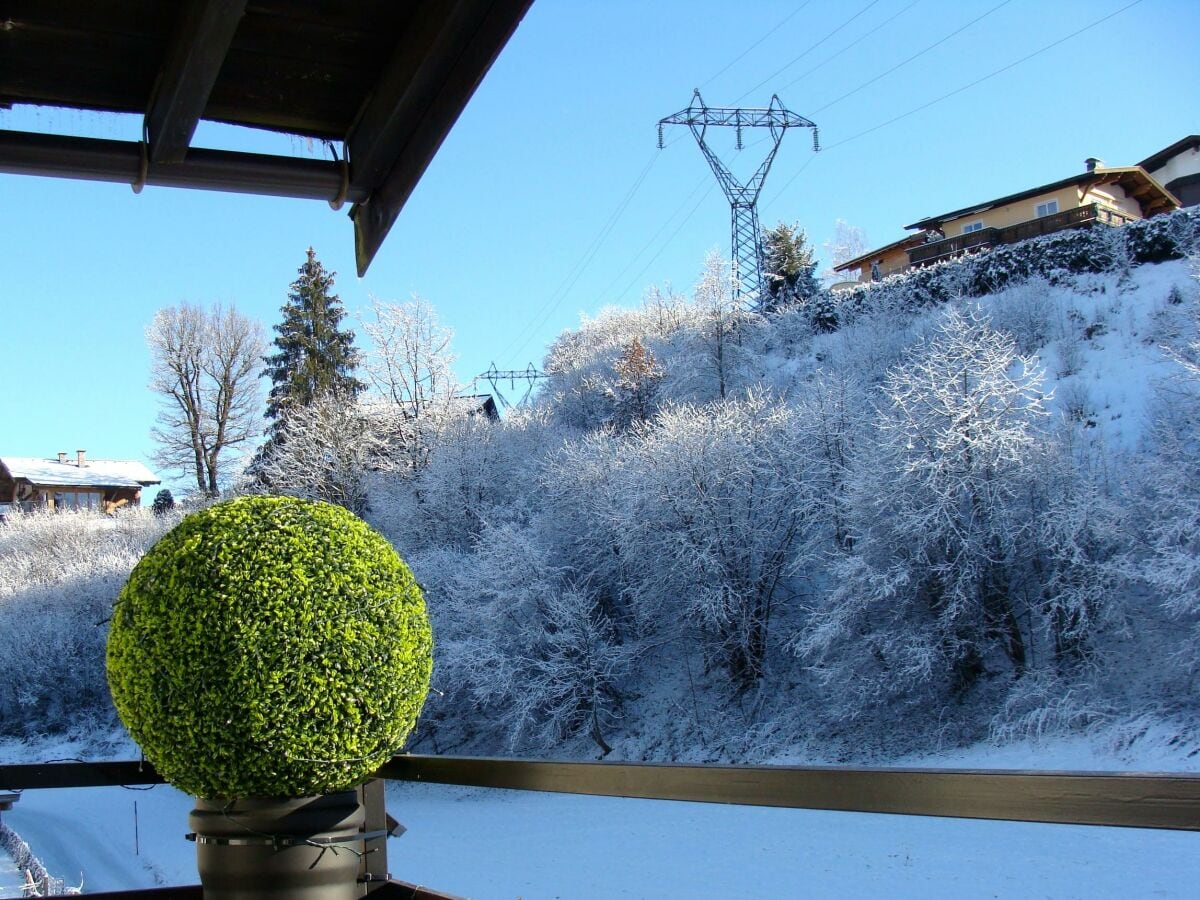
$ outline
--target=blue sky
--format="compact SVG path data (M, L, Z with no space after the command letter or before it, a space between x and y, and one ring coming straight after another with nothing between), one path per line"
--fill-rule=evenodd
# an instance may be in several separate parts
M787 107L819 124L823 151L814 156L808 132L788 133L765 188L759 210L764 225L799 221L819 249L839 217L863 229L874 246L902 237L904 223L1067 176L1094 155L1111 165L1132 164L1200 128L1200 5L1184 0L959 0L801 0L745 3L537 0L434 160L365 279L355 278L350 220L322 203L149 187L139 196L123 185L0 175L3 349L0 359L0 454L47 456L84 447L92 457L150 459L156 402L147 389L149 358L142 333L157 309L182 302L232 304L271 327L309 244L338 276L337 291L352 312L374 297L400 301L418 291L455 331L460 377L539 362L553 336L606 305L635 303L651 283L689 291L710 248L728 252L729 210L695 144L682 128L664 151L656 150L656 121L688 105L694 86L710 105L765 106L776 91ZM0 112L0 127L137 139L138 119L21 107ZM297 139L204 126L193 144L313 155L324 152ZM764 150L749 138L734 171L753 169Z

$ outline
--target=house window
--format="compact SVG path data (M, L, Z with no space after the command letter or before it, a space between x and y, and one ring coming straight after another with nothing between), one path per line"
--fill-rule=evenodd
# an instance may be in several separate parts
M55 491L54 496L54 506L56 510L75 509L99 509L101 496L97 493L80 491Z
M966 234L981 230L984 228L982 221L977 221L963 225L961 233Z
M1036 205L1036 213L1037 217L1042 217L1054 214L1059 211L1057 200L1051 200Z

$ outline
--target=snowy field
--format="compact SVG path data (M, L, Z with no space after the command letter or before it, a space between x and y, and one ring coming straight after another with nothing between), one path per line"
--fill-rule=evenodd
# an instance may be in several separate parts
M1193 897L1200 880L1200 835L1180 832L994 822L587 797L416 784L392 784L388 793L388 809L410 829L389 846L389 863L396 877L472 898L568 898L953 897L1070 898ZM190 799L168 787L134 794L118 788L27 792L11 815L11 824L31 843L52 872L89 891L196 882L193 845L183 839ZM138 804L138 852L135 856L133 802Z
M0 850L0 898L14 898L22 896L21 888L22 880L21 874L17 869L8 855Z
M388 809L409 831L389 845L389 866L396 877L472 898L716 898L809 897L1195 898L1200 878L1200 833L1034 824L602 798L424 784L388 783ZM143 790L104 788L27 791L4 819L28 841L53 874L89 891L195 883L194 846L183 839L191 799L170 787ZM1197 771L1200 757L1151 731L1136 746L1117 753L1103 740L1082 736L998 747L985 745L931 757L897 760L903 766L1066 769L1100 771ZM29 756L10 745L0 747L0 758L30 760Z

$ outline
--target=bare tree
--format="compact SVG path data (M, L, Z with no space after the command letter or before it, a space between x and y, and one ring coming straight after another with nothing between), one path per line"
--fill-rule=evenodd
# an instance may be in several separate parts
M393 406L401 423L402 432L398 437L408 454L413 469L423 468L428 461L429 447L454 410L459 387L453 371L456 358L450 348L454 332L441 324L432 305L415 293L409 303L395 304L372 299L370 318L362 317L362 324L373 346L364 365L370 381L381 396Z
M861 273L860 269L851 270L845 273L837 273L834 268L865 253L868 248L866 233L857 226L851 225L839 218L835 222L833 239L823 245L831 260L831 266L822 273L822 278L828 281L847 280L857 279Z
M221 454L257 436L259 395L256 381L265 345L262 324L218 303L207 310L186 303L159 310L145 334L152 355L150 388L160 396L162 406L152 435L160 446L154 457L159 465L195 477L199 492L213 497L219 493Z

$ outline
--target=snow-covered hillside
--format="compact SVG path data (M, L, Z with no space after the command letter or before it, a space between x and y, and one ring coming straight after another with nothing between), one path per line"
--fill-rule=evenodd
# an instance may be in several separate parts
M427 587L440 643L437 688L415 746L424 751L612 754L619 759L886 761L899 755L1047 734L1117 729L1134 737L1154 721L1196 748L1197 544L1197 381L1184 364L1196 348L1197 288L1187 259L1138 264L1115 250L1100 261L1083 253L1097 237L1072 235L1029 245L1005 265L975 257L836 298L818 297L763 317L728 307L722 262L711 259L691 299L654 291L640 310L609 310L559 338L546 360L552 378L537 404L499 426L448 435L419 475L379 484L371 515L404 551Z
M400 548L424 586L435 627L435 689L409 749L426 752L665 760L1200 772L1200 289L1181 247L1195 253L1194 220L1185 214L1116 246L1110 234L1033 242L1016 253L968 259L837 297L821 295L762 316L728 306L728 273L710 259L691 299L653 290L639 309L605 311L550 347L546 391L499 423L457 416L408 433L400 467L351 473L367 490L370 519ZM1185 896L1200 875L1200 857L1191 834L593 799L419 785L390 785L389 807L411 830L389 850L396 875L474 897L758 896ZM0 762L136 757L136 750L116 724L102 674L105 621L119 587L142 551L178 519L134 511L111 519L75 515L20 517L0 528ZM118 788L27 792L7 817L57 877L92 890L195 882L192 845L182 840L189 800L168 787L134 793Z
M728 271L710 259L690 299L655 289L638 309L609 310L558 338L545 361L551 376L537 401L494 424L481 416L454 416L377 439L399 441L394 468L349 473L367 487L368 516L402 551L425 588L436 634L435 688L411 747L419 751L726 761L869 761L1066 734L1131 745L1163 730L1182 748L1198 748L1196 658L1200 634L1200 379L1196 378L1198 291L1184 254L1195 252L1195 216L1180 214L1125 228L1053 236L837 295L816 295L759 315L729 306ZM101 667L107 611L133 561L174 520L133 513L112 520L37 516L0 527L0 733L21 737L92 731L114 724Z

